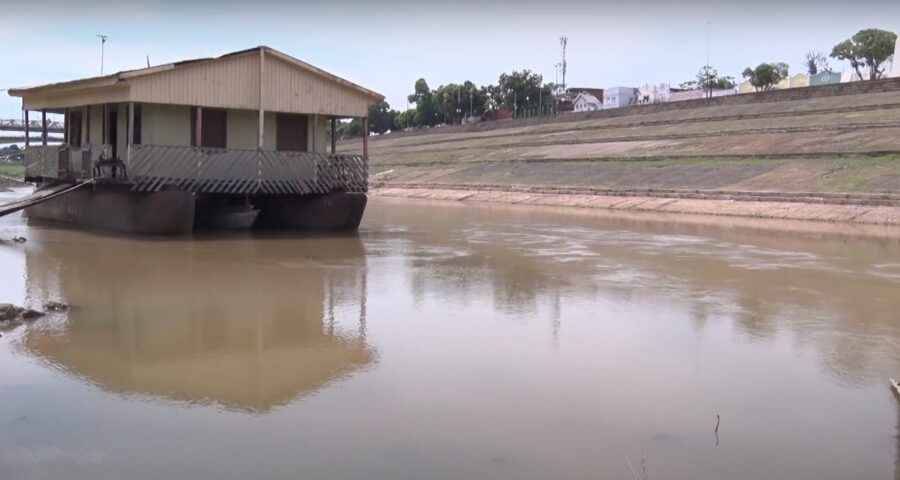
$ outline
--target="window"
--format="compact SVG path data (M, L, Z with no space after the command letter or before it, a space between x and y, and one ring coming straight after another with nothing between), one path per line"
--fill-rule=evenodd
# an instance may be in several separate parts
M208 148L226 148L227 130L227 111L223 109L207 108L203 108L201 112L201 147ZM197 107L192 107L190 112L191 116L191 145L196 146L197 124Z
M68 132L69 144L73 147L81 147L82 143L82 128L83 123L82 118L82 112L79 110L73 110L69 112L69 128Z
M134 107L133 131L133 144L138 145L142 144L142 109L140 104L135 104Z
M308 151L308 119L307 115L297 114L278 113L276 116L276 150L281 151Z

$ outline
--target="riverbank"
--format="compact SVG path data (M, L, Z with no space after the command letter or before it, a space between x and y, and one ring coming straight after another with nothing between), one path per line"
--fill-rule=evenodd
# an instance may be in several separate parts
M437 186L381 184L375 186L369 193L377 196L472 202L497 203L589 209L629 212L642 212L754 218L761 219L804 221L867 225L900 226L900 199L893 195L850 195L821 198L813 198L768 192L756 196L731 195L727 192L670 192L637 191L626 194L612 191L581 191L570 189L551 189L536 187L493 186L480 188L466 185L445 185Z

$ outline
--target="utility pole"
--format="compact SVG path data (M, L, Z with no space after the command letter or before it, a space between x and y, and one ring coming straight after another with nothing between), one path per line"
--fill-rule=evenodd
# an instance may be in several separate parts
M105 48L105 44L108 38L108 36L104 34L98 34L95 36L101 39L101 63L100 74L102 77L104 70L104 60Z
M707 98L712 98L711 71L710 60L711 38L711 21L706 21L707 29L707 47L706 70L706 75Z
M567 67L566 52L568 37L563 35L559 40L562 47L562 60L561 64L562 78L562 88L564 92L566 89L566 79Z

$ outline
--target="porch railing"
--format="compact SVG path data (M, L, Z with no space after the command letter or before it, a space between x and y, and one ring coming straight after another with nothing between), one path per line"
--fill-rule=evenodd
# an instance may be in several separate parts
M317 153L221 149L143 145L133 145L127 168L128 178L136 191L157 191L166 186L199 193L258 194L301 194L343 192L366 192L368 187L368 163L366 157L358 155L329 155Z
M104 145L95 144L82 147L71 147L67 145L59 146L30 146L25 150L26 168L26 179L86 179L92 176L92 165L99 157Z

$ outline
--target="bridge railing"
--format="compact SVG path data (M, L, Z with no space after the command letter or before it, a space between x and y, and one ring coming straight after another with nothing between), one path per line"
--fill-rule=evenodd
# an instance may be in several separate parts
M157 191L168 185L181 189L201 193L258 194L307 194L336 192L366 192L368 187L368 159L363 155L327 155L322 153L220 149L142 145L133 145L127 172L129 180L136 191Z

